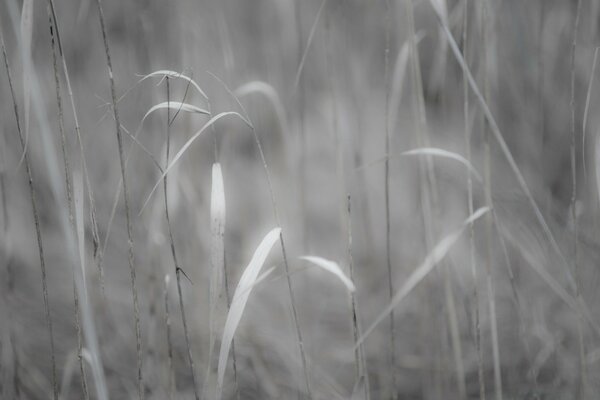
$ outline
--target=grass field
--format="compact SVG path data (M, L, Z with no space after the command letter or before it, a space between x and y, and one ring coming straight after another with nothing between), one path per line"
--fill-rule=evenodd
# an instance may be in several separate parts
M600 391L600 126L597 60L600 47L600 0L286 0L128 1L106 0L5 0L0 3L0 205L0 398L5 399L525 399L595 399Z

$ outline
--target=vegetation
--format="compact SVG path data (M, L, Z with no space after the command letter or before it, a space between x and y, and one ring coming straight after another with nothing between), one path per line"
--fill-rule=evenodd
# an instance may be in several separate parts
M600 300L598 296L600 248L600 119L594 111L600 104L596 80L600 30L600 0L423 0L198 1L6 0L0 4L0 194L0 398L11 399L400 399L593 399L600 390Z

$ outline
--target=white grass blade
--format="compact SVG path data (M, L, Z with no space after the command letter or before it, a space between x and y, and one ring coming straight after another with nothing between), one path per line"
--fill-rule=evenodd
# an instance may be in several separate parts
M482 207L465 220L459 228L440 241L427 256L422 264L417 268L414 271L404 284L396 293L389 304L380 314L357 342L354 347L358 347L374 329L377 325L385 319L392 310L398 306L412 291L437 265L442 260L457 241L467 226L491 210L487 207Z
M211 115L208 111L187 103L184 103L176 101L169 101L160 103L150 108L144 116L141 123L142 124L149 115L154 112L158 110L165 109L169 109L177 111L181 111L189 113L194 113L198 114Z
M350 279L344 274L339 265L335 262L321 257L313 256L301 256L300 259L307 261L336 276L346 287L350 292L355 292L355 286L351 279Z
M264 238L256 250L250 262L244 271L236 288L232 301L225 325L219 356L217 387L217 400L221 399L223 385L223 381L229 353L234 335L243 313L250 294L249 288L253 286L264 263L270 251L275 243L280 239L281 228L273 228Z
M438 148L420 148L400 153L405 156L420 155L434 156L438 157L451 159L460 163L464 165L473 175L479 182L483 182L482 177L469 161L459 154L442 149Z
M142 213L153 194L173 167L179 160L182 156L195 140L199 137L211 126L216 122L221 119L227 116L235 115L251 127L251 124L243 117L239 113L235 112L223 112L213 117L198 131L187 141L173 158L171 162L157 181L144 203L140 211L140 215Z
M22 55L23 68L24 72L23 84L24 106L24 129L25 137L23 149L17 168L18 169L24 160L28 145L29 135L31 95L30 77L32 65L31 55L33 28L33 0L24 0L22 10L20 23Z

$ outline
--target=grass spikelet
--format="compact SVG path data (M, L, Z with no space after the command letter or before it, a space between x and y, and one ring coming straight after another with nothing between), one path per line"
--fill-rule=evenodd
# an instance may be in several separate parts
M414 271L399 290L395 294L391 302L380 314L362 336L355 345L360 345L379 323L385 319L389 313L401 303L407 296L437 265L442 260L457 241L465 229L471 223L475 221L491 210L487 207L482 207L469 217L463 223L459 228L448 235L437 244L427 256L422 264L417 268Z
M217 386L217 394L216 399L220 400L222 395L223 383L229 352L234 335L243 313L250 294L251 290L268 255L273 246L280 239L281 228L274 228L266 235L256 250L250 262L244 271L239 281L233 296L230 309L228 313L224 329L219 356Z
M222 325L219 316L227 312L225 299L224 286L225 251L224 244L224 234L226 218L226 208L223 177L220 163L215 163L212 167L212 177L211 206L210 210L211 216L211 263L209 307L209 352L205 382L204 388L205 392L209 389L210 379L213 369L213 355L216 338L222 336Z
M315 256L301 256L299 258L308 262L332 274L338 278L345 286L349 292L355 292L355 286L351 279L350 279L344 274L339 265L335 262L321 257Z

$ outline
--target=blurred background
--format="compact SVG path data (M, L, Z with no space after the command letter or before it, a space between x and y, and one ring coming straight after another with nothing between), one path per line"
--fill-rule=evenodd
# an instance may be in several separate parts
M219 161L223 172L226 207L225 254L229 298L263 236L281 223L312 393L307 393L281 249L277 243L265 265L276 269L253 289L235 336L236 374L230 354L222 398L262 399L281 398L459 399L464 398L557 399L594 398L600 387L599 282L598 91L595 80L600 0L514 0L306 0L102 1L125 154L131 153L126 171L140 318L144 398L194 398L194 388L209 399L203 388L208 365L211 256L211 165ZM62 117L73 181L90 179L84 190L85 283L110 399L138 398L136 339L128 254L127 221L122 195L111 218L122 176L107 63L96 0L53 0L62 49L59 54L48 2L5 0L0 3L0 23L15 99L3 64L0 76L0 153L2 205L0 252L0 387L3 398L51 398L56 386L62 398L85 398L79 364L73 263L63 227L68 210L59 122ZM254 128L235 116L222 117L192 143L168 175L169 217L179 266L185 273L181 287L197 384L193 382L182 323L162 185L150 196L166 165L167 111L162 108L144 117L153 106L167 101L188 103L217 114L231 110L241 114ZM431 250L469 216L469 184L474 209L491 204L493 211L466 230L439 266L431 271L394 311L393 329L387 316L364 341L364 360L356 372L350 294L334 276L297 258L309 254L336 261L348 276L352 264L358 324L364 332L375 320ZM170 111L170 160L211 116ZM441 25L448 26L508 147L500 145L471 84L465 97L465 75ZM26 164L30 167L43 244L48 298L55 350L52 354L45 313L39 253ZM447 157L403 156L403 152L424 147L441 149L469 159L481 182L460 163ZM259 138L270 174L277 213L273 207L269 185L253 132ZM165 323L165 275L169 274L170 334ZM84 362L89 396L96 399L92 369ZM509 151L532 196L527 195L507 157ZM167 70L193 79L208 99L185 79L154 72ZM61 54L67 66L74 104L72 108ZM55 70L60 88L62 112L58 109ZM82 142L78 140L73 108L76 112ZM18 135L26 136L27 159ZM21 133L16 127L15 104L19 112Z

